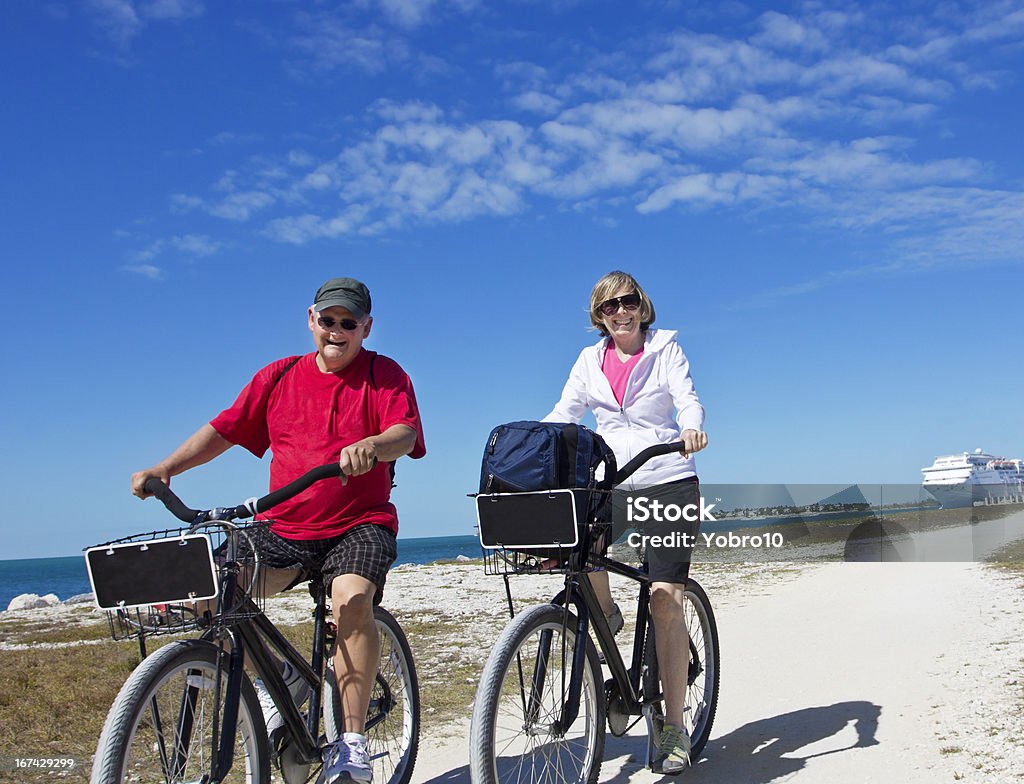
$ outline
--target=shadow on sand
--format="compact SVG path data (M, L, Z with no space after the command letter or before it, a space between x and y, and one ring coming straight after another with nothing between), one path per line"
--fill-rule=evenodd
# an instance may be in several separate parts
M877 745L876 734L881 707L867 701L853 701L804 709L748 723L725 735L712 737L694 768L684 773L686 782L743 782L747 784L763 784L803 769L808 759ZM614 784L625 784L632 774L643 767L646 744L646 737L608 737L604 756L607 761L622 756L629 757L619 774L610 779L602 778ZM824 742L844 731L850 724L855 729L856 741L852 743L836 740L832 745ZM798 751L821 741L822 750Z
M742 782L746 784L764 784L803 769L809 759L877 745L876 734L881 707L867 701L849 701L826 706L807 708L749 723L723 736L712 737L697 764L676 781L682 782ZM646 746L645 735L616 738L608 733L604 754L607 770L614 768L610 761L625 758L620 771L612 778L602 775L600 781L612 784L626 784L633 774L643 769ZM461 765L431 779L424 784L470 784L468 765ZM852 725L857 739L852 743L836 740L832 745L823 742L838 735ZM823 749L798 753L801 749L819 743ZM664 776L666 782L674 780Z

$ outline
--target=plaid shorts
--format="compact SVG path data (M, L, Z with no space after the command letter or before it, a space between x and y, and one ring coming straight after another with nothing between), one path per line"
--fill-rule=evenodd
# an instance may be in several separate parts
M333 578L345 574L356 574L374 583L378 587L373 600L375 605L381 602L387 573L397 554L396 536L388 529L374 524L360 524L338 536L319 540L295 540L281 537L266 526L255 526L248 533L265 566L281 569L300 569L300 574L289 587L305 581L320 577L329 596Z

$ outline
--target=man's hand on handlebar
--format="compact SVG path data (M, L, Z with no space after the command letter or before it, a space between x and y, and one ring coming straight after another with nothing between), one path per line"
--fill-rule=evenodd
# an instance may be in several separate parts
M689 455L702 450L708 445L708 438L705 432L692 429L683 430L681 441L685 446L682 451L684 455Z
M341 470L341 480L343 484L347 484L348 477L361 475L367 473L375 467L378 461L376 445L371 439L367 438L344 447L340 453L339 463Z
M141 499L145 499L153 495L145 490L145 485L148 480L154 478L158 479L169 487L170 483L171 473L166 469L159 465L133 473L131 477L131 493Z

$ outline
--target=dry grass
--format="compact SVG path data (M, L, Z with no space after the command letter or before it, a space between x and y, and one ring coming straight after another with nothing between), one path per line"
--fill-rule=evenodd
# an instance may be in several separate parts
M0 782L87 781L96 743L108 710L122 684L141 660L136 642L110 640L106 624L94 621L90 624L54 627L54 623L14 619L0 621L0 642L25 646L40 642L46 646L0 651L0 670L6 676L0 680L0 762L13 757L74 757L79 766L58 776L54 773L38 770L0 770ZM468 714L479 674L479 666L454 656L429 657L424 654L459 636L454 623L435 622L406 624L406 632L413 650L421 685L422 729L426 734L452 716ZM300 651L308 652L312 644L312 622L279 627ZM149 641L150 651L177 638L163 637Z
M74 757L80 764L61 779L67 781L86 781L98 736L107 711L121 685L139 662L138 650L132 645L110 641L92 645L0 651L0 669L5 676L0 683L0 757ZM18 770L7 780L25 782L54 780L53 774L40 771Z

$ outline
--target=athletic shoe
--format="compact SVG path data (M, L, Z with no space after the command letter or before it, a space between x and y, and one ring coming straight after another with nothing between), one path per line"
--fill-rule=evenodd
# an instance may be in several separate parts
M690 757L691 743L689 735L674 725L665 724L662 732L658 755L655 759L652 766L654 772L669 775L678 775L690 765Z
M283 726L284 722L278 709L261 678L255 678L254 685L264 718L268 736L272 735L276 730ZM288 687L289 692L296 706L301 706L308 696L308 685L299 673L295 671L288 662L282 662L282 675Z
M324 768L324 784L344 784L348 782L355 784L369 784L372 780L372 770L367 749L367 741L364 735L356 733L344 733L341 738L328 746L323 752Z

